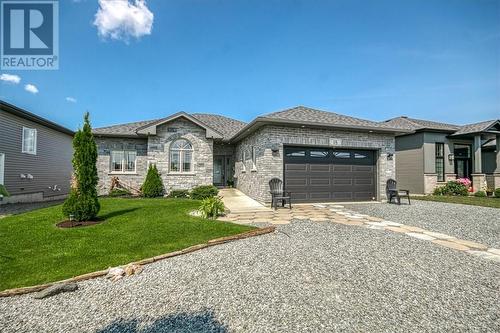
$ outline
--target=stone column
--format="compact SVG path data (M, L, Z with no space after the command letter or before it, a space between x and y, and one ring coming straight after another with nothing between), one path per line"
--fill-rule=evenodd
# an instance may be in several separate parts
M485 182L485 175L482 171L482 162L481 139L481 134L477 134L474 138L474 143L473 147L474 151L474 163L473 167L472 180L473 192L484 190Z
M434 174L424 174L424 194L432 194L437 185L437 174L433 173Z

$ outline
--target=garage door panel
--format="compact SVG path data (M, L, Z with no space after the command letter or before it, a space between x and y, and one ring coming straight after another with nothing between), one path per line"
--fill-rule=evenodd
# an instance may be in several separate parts
M309 194L309 198L310 200L321 201L327 201L331 199L331 192L327 191L325 192L310 192Z
M285 164L285 170L288 171L296 171L300 172L301 171L306 172L307 170L308 165L306 164Z
M286 187L293 186L306 186L307 184L307 179L305 178L287 178L285 182Z
M375 155L373 151L324 148L292 147L285 147L284 176L286 190L291 191L295 202L344 201L372 200L375 196L376 188L376 178Z
M326 164L310 164L309 166L309 170L311 173L324 172L329 173L330 171L330 165Z

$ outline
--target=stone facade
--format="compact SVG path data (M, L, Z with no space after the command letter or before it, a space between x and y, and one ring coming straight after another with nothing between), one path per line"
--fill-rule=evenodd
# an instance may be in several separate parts
M112 176L116 176L124 183L134 188L139 189L144 181L149 163L156 164L164 183L167 192L173 189L190 189L195 186L212 184L213 174L213 140L206 138L205 130L187 120L178 119L167 124L158 126L156 135L145 138L116 138L100 137L96 138L99 154L97 163L99 179L99 194L108 194ZM193 171L189 173L175 173L169 171L170 159L169 151L171 143L180 138L188 140L193 145ZM112 150L137 150L136 173L118 173L110 172L110 154Z
M394 159L388 158L388 154L394 154L395 148L395 140L393 135L347 131L342 131L323 129L302 128L266 125L245 138L236 145L235 156L235 171L236 187L256 200L263 202L269 202L270 198L268 181L272 178L283 178L283 161L284 145L301 145L346 148L372 149L378 151L377 171L378 189L378 201L386 198L385 189L386 181L390 178L395 178L395 166ZM253 166L252 155L252 147L254 147L256 156L256 162Z

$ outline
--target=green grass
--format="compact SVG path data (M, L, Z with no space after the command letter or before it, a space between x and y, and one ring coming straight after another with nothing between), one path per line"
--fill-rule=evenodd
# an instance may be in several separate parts
M490 197L456 196L436 196L431 195L427 196L420 196L411 198L417 200L432 201L462 204L478 206L490 207L495 208L500 208L500 198Z
M33 285L55 281L90 272L178 250L216 238L240 233L253 229L252 227L217 221L210 221L188 215L189 211L199 207L199 201L178 199L140 199L102 198L99 217L105 220L102 224L84 227L61 229L55 225L64 219L60 205L11 216L0 219L0 290Z

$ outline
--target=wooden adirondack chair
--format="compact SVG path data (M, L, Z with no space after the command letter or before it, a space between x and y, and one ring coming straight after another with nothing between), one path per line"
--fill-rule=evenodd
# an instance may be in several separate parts
M288 202L290 210L292 208L291 199L291 193L283 190L283 183L281 179L277 178L274 178L269 181L270 191L270 193L272 197L271 207L275 209L277 209L278 203L280 200L281 202L282 207L284 207L287 202Z
M408 198L408 202L409 206L411 204L410 199L410 195L409 190L399 189L397 189L397 181L393 179L389 179L387 182L386 188L386 192L388 200L388 203L392 203L392 199L396 197L397 204L400 205L401 203L401 198Z

